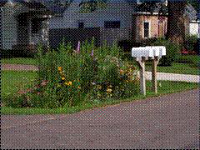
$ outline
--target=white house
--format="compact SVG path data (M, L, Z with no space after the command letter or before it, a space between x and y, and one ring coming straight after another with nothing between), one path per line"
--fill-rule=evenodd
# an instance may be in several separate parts
M188 17L189 19L189 28L188 26L189 35L197 35L199 34L198 31L200 20L198 20L197 16L197 12L192 5L189 4L186 6L185 13Z
M50 30L53 29L68 29L89 28L100 28L102 35L101 33L100 41L102 41L106 40L111 43L117 38L119 40L123 40L130 39L131 33L130 33L132 26L132 15L134 12L134 4L131 4L123 0L119 1L114 0L110 0L106 7L106 8L99 9L93 12L89 13L80 13L80 9L79 4L80 4L80 0L74 0L66 10L60 15L58 15L54 17L50 20Z
M54 44L56 40L60 41L62 37L73 41L75 35L82 34L82 40L89 36L88 33L84 34L83 30L89 29L92 33L94 28L100 30L97 35L100 35L99 38L100 43L102 43L106 40L108 44L112 44L115 40L116 42L123 41L129 41L135 39L136 35L138 40L141 40L147 38L151 38L165 35L166 31L167 20L165 16L159 18L157 14L151 14L147 12L137 12L138 1L134 0L122 0L118 1L114 0L109 0L105 8L98 9L90 13L81 13L80 11L81 7L79 7L81 0L74 0L69 6L59 14L54 16L50 21L50 39ZM64 36L60 37L62 34L66 34ZM95 33L99 30L94 30ZM134 32L136 28L137 32ZM159 32L160 28L162 30ZM73 32L73 35L70 34Z
M30 0L1 0L0 3L0 49L7 50L26 50L24 51L31 50L29 51L34 50L36 45L40 43L48 45L48 20L50 16L50 11L47 10L45 6L40 3Z

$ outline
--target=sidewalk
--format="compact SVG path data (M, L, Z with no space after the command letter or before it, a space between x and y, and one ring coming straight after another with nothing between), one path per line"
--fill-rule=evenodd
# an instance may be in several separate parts
M14 64L1 64L1 70L6 70L21 71L37 71L38 69L38 67L33 65L28 65Z
M197 75L192 75L180 74L168 73L164 73L158 72L157 75L158 80L162 80L166 81L164 80L171 81L179 81L188 82L199 83L200 79L200 77ZM146 79L148 80L152 80L152 72L146 72Z
M164 73L158 72L158 80L175 81L179 81L188 82L199 83L200 79L200 77L197 75L190 75L180 74L168 73ZM1 67L2 70L7 70L24 71L36 71L39 69L36 66L32 65L27 65L11 64L2 64ZM146 72L146 78L147 80L151 80L152 78L151 72Z

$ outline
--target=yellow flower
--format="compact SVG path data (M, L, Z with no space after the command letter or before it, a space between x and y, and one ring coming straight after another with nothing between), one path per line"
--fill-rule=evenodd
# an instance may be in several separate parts
M58 71L62 71L62 67L58 67Z
M109 88L112 88L112 85L110 85Z
M65 80L65 77L60 78L63 80Z
M69 82L65 82L65 85L70 86L72 85L72 82L70 80Z
M112 89L107 89L107 92L110 93L112 92Z
M99 85L96 87L100 90L103 88L101 87L103 86Z

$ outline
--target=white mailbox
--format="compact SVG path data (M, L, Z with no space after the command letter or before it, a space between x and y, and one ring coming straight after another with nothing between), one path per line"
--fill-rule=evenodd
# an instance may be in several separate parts
M153 49L152 49L145 47L138 47L136 48L132 48L132 57L134 57L138 59L142 59L140 58L145 57L147 59L149 57L154 57L154 53Z
M154 57L158 57L161 58L162 56L166 56L166 47L162 46L149 46L145 48L150 49L152 49L154 52Z
M146 47L140 47L132 48L132 57L134 57L138 59L141 59L143 57L148 58L148 57L152 58L157 57L161 58L161 57L166 55L166 48L163 46L148 46Z
M141 93L144 95L146 95L146 89L145 72L145 60L147 60L149 58L153 59L152 68L152 88L155 92L157 95L157 74L156 76L158 61L159 63L159 59L166 55L166 47L162 46L149 46L145 47L138 47L132 48L132 57L135 57L140 67L140 85Z

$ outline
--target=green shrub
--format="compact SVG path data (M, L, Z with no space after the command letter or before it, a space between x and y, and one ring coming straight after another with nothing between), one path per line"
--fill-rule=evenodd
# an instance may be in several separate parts
M86 101L93 102L96 100L100 101L105 100L109 98L118 99L125 97L133 96L139 94L139 86L138 79L134 76L135 67L125 63L121 59L121 49L115 44L110 47L105 44L102 47L96 48L93 40L91 43L87 42L81 43L79 50L73 50L70 44L61 43L57 50L52 50L43 55L42 51L43 51L42 47L39 47L37 56L38 60L39 71L38 72L39 76L37 82L34 87L30 87L28 91L26 90L20 94L16 96L14 101L9 104L14 107L30 107L53 108L69 106L75 106Z
M160 39L158 39L150 45L155 46L165 46L167 51L167 55L162 58L160 62L160 65L163 66L171 66L172 64L180 54L180 46L171 42L170 40Z
M194 52L198 53L198 50L196 46L197 44L198 36L194 35L189 36L191 35L189 35L187 36L186 37L184 44L184 48L189 51L196 51Z

